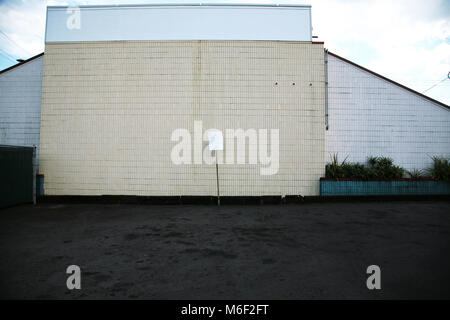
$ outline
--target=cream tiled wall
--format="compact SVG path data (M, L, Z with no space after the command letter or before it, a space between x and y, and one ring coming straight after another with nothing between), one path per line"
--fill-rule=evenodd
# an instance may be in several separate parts
M44 67L40 151L40 171L45 174L45 193L52 195L216 195L215 166L206 164L176 165L170 160L171 151L176 142L171 142L171 133L178 128L186 128L193 134L194 120L203 121L203 129L280 129L280 168L276 175L260 176L260 165L238 165L220 164L219 169L221 196L283 195L319 195L319 179L324 173L325 122L324 115L324 66L323 45L297 42L241 41L132 41L124 42L46 43Z

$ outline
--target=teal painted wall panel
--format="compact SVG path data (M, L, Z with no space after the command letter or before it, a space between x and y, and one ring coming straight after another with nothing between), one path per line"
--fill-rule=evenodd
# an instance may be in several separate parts
M320 182L320 192L321 196L353 196L376 195L450 195L450 182L430 181L328 181L324 180Z

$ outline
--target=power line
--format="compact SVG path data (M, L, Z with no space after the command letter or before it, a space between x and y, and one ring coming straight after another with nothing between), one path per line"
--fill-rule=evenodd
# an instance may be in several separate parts
M0 48L0 54L12 61L16 63L17 63L17 60L2 50Z
M3 52L4 55L10 57L12 60L13 58L15 62L16 60L16 58L12 55L8 53L2 49L0 47L0 52Z
M29 55L31 55L31 53L27 50L20 46L5 33L4 32L0 30L1 35L2 34L12 43L18 48L24 51Z
M443 79L429 88L422 93L425 93L430 90L442 83L449 79L450 79L450 72L449 72L446 78Z

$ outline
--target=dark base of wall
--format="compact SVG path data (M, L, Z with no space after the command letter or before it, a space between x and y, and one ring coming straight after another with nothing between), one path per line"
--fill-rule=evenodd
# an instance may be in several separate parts
M105 195L103 196L42 196L37 198L37 203L109 203L132 204L145 204L168 205L217 205L217 197L209 196L114 196ZM243 196L227 197L225 196L220 198L221 205L232 205L236 204L243 205L257 205L270 204L295 203L304 202L305 197L295 196L289 196L282 199L281 196L271 196L251 197Z
M450 195L425 195L421 196L329 196L325 197L317 196L306 197L298 196L287 196L283 198L281 196L243 197L220 197L221 205L260 205L283 204L296 204L320 202L361 202L396 201L419 201L442 200L450 201ZM161 205L217 205L217 197L207 196L112 196L108 196L42 196L37 198L37 203L79 203L112 204L138 204Z

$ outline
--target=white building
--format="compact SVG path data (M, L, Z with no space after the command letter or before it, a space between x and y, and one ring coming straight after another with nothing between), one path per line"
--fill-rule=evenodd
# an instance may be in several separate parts
M42 53L4 70L0 71L0 144L4 145L27 146L36 146L38 159L40 124L41 105L42 97L42 79L44 54Z
M450 110L448 106L412 90L334 54L328 53L328 128L325 139L326 145L327 161L331 160L329 155L338 154L343 161L347 156L349 162L365 162L368 156L382 156L391 157L395 163L408 170L429 168L432 162L431 157L436 156L450 157Z

